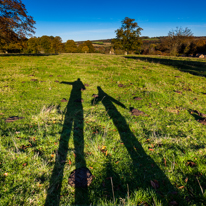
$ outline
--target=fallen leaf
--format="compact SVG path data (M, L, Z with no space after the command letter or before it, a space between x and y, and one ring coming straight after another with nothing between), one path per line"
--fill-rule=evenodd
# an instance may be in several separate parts
M4 176L8 176L8 173L4 173Z
M177 188L182 189L185 188L183 187L185 186L181 186Z
M118 161L114 164L118 164L120 162Z
M166 158L164 158L164 163L166 168L167 167L166 162Z
M188 176L185 180L186 184L188 181Z
M189 160L186 164L186 165L191 167L195 167L197 164Z
M92 169L94 168L90 166L89 168Z
M105 150L106 146L102 146L101 150Z
M26 166L27 164L28 163L24 163L23 166Z
M106 151L105 155L107 156L107 152L109 151Z
M157 189L156 186L155 181L154 183L151 179L150 183L151 181L151 186L156 190Z
M72 163L70 159L69 161L69 165L73 164Z
M149 149L150 151L154 151L154 149L150 148Z
M52 159L54 156L54 154L51 154Z

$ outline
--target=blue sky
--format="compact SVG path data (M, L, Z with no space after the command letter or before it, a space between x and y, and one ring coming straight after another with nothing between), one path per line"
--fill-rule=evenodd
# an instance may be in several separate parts
M205 13L206 5L206 1L177 0L169 1L158 0L154 1L148 0L144 1L134 0L109 0L100 1L88 0L81 1L83 0L40 0L21 0L25 5L29 15L33 17L36 22L36 31L35 36L38 37L44 35L60 36L64 42L70 39L77 41L86 40L93 40L113 38L115 37L115 30L121 27L121 21L126 17L133 18L143 30L141 36L147 36L151 37L158 36L166 36L170 30L180 27L184 28L187 27L192 30L193 34L196 36L206 36L206 17Z

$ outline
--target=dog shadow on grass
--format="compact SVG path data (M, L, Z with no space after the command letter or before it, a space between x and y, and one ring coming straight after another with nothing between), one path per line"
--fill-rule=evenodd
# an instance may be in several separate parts
M130 129L125 119L117 109L114 104L114 103L124 108L126 108L122 103L116 100L103 91L101 87L97 87L98 89L98 97L93 99L91 102L92 106L101 102L105 108L109 117L112 119L113 123L117 129L122 143L126 148L129 157L122 157L128 160L128 165L125 166L125 171L121 171L121 177L115 172L112 166L112 157L107 156L107 162L106 160L104 171L101 172L105 174L105 179L98 189L96 189L97 194L95 198L100 198L101 195L105 196L102 184L105 184L106 196L108 197L107 193L110 189L110 193L109 197L117 200L128 197L128 191L131 193L140 189L146 191L150 188L152 190L156 191L158 199L163 201L175 201L180 202L180 199L182 199L167 177L164 173L158 166L152 158L148 155L146 153L138 140L134 135ZM114 191L111 190L111 184L113 184ZM110 181L112 180L108 177L112 177L113 182ZM102 190L102 194L100 193L99 190ZM130 159L132 163L129 163L129 159ZM129 167L128 173L126 170ZM117 164L121 164L121 161ZM123 164L121 168L124 168ZM113 164L115 167L115 162Z
M50 184L47 191L47 195L46 199L45 206L53 205L56 206L60 205L60 195L64 173L64 168L66 163L67 155L69 149L69 145L68 145L72 130L72 126L73 128L74 147L75 153L75 167L77 168L86 167L86 163L84 155L84 138L83 129L84 125L83 118L83 107L81 101L81 91L85 89L84 85L80 79L77 79L77 81L71 82L60 82L63 84L67 84L72 86L71 94L66 109L65 118L61 135L59 142L59 147L56 156L55 163L50 180ZM87 204L89 200L88 199L88 188L75 188L75 204Z
M193 75L206 77L206 62L201 62L195 61L189 60L191 61L176 59L170 59L161 57L161 58L144 57L126 56L124 58L133 59L150 62L153 63L157 63L169 66L172 66L176 68L180 71L189 73Z

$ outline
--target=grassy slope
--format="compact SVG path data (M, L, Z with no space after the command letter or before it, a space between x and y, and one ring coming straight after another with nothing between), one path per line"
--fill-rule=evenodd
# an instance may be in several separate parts
M206 127L195 120L199 117L188 111L191 109L206 113L205 77L200 75L206 75L205 70L206 61L197 59L148 57L138 56L134 58L126 58L122 56L111 56L96 54L66 54L54 56L30 56L0 57L0 95L1 100L0 115L1 126L0 135L0 205L44 205L46 198L51 205L56 201L65 204L83 203L77 198L86 192L68 186L68 178L72 170L82 165L74 160L77 149L75 145L75 128L68 138L69 146L65 164L59 168L64 168L64 175L62 179L56 174L56 180L50 178L54 167L57 162L58 147L65 116L67 103L61 102L62 98L69 99L72 86L55 82L55 80L72 82L80 78L84 84L89 84L82 93L84 122L80 124L84 126L84 156L87 166L95 177L84 199L84 203L101 204L114 204L114 200L120 204L158 204L168 205L176 202L180 205L201 205L205 200L206 176L206 156L205 141ZM112 97L91 105L92 95L98 93L98 86L102 87L99 93L101 97L107 94ZM129 111L130 106L136 108L146 113L146 115L136 117L131 115ZM11 116L17 116L26 118L10 123L5 123L5 119ZM61 187L60 197L52 197L52 192L59 188ZM143 98L141 100L133 100L134 96ZM181 90L182 94L174 93ZM31 79L38 79L38 81L31 81ZM124 87L117 86L122 83ZM114 191L114 197L112 191L112 184Z

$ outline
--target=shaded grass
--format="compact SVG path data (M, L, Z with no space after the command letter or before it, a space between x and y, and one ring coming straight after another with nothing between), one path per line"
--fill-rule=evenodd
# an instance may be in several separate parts
M89 84L82 93L84 122L84 155L87 166L95 177L92 184L88 189L88 202L92 204L112 205L117 204L131 204L167 205L173 201L177 202L181 205L202 205L205 200L205 159L206 155L205 144L205 126L197 122L195 118L189 111L191 109L206 113L204 105L206 100L205 91L205 78L177 70L180 60L175 58L168 59L168 63L162 63L160 58L146 57L153 59L145 62L145 58L141 56L126 58L119 56L111 56L96 54L62 54L64 55L31 57L29 56L1 57L0 66L1 113L0 150L1 205L44 205L47 197L53 169L56 163L56 158L65 118L67 103L61 102L62 98L69 100L72 90L71 86L58 83L54 80L74 82L79 77L84 84ZM70 135L61 184L60 200L59 204L65 204L69 205L77 203L75 199L75 189L68 186L68 178L72 170L76 168L75 157L74 127ZM93 94L98 94L98 85L108 95L125 106L126 109L115 103L106 107L100 98L98 104L91 103ZM130 106L145 112L146 116L132 116L129 112ZM196 72L203 71L204 60L196 60ZM10 116L18 116L26 118L10 123L4 121ZM139 154L131 147L132 142L140 143ZM128 126L127 131L123 134L116 121L120 117L120 126L124 124L123 129ZM155 190L150 181L157 180L160 187ZM128 145L125 139L127 134L132 137L131 141ZM189 161L195 162L194 168L188 165ZM111 181L112 176L114 192L114 199L113 197ZM133 100L135 96L143 98L137 101ZM185 65L189 64L190 60L184 59ZM118 84L123 84L123 87L118 87ZM35 78L39 81L30 81ZM177 89L181 94L176 93ZM142 160L138 159L138 154Z

